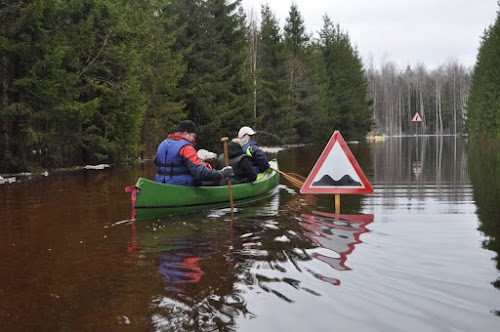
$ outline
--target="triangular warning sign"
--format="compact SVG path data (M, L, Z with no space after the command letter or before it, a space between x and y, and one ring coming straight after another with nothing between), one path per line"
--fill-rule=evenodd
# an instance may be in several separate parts
M303 194L368 194L373 193L373 189L339 131L335 131L304 183L300 191Z
M413 117L411 121L414 122L422 122L423 120L420 114L418 113L420 112L416 112Z

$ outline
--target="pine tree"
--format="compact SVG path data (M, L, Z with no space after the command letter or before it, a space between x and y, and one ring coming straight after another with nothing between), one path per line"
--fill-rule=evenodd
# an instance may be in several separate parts
M325 15L323 28L320 33L320 43L323 50L325 69L328 84L326 100L326 116L344 136L353 139L361 139L365 137L372 125L372 116L371 111L366 100L367 90L367 83L361 61L356 50L351 45L349 37L346 33L342 32L340 26L334 26L329 17Z
M328 141L334 129L338 128L340 121L340 110L333 90L335 86L331 73L331 65L328 61L332 55L332 46L334 34L334 28L332 23L328 16L323 16L323 26L319 33L319 40L309 48L315 51L310 54L316 59L312 62L315 66L312 72L315 77L314 81L317 98L316 107L313 116L314 128L324 128L325 126L331 130L315 130L313 134L313 142L323 142Z
M257 98L257 113L258 117L257 128L262 131L272 135L259 137L259 143L273 143L293 142L297 137L290 135L290 131L294 132L292 119L288 118L288 76L287 55L285 51L285 46L281 36L277 20L271 11L269 5L262 6L261 14L262 18L257 66L257 80L259 88ZM278 137L279 142L274 137Z
M69 14L68 26L63 28L70 39L70 46L74 53L71 58L72 72L76 73L76 85L81 89L76 101L84 103L91 101L97 103L97 108L92 111L89 120L83 121L80 137L84 162L119 162L137 155L139 148L139 136L144 112L146 108L145 97L141 90L140 80L142 72L141 50L139 46L144 36L141 32L142 25L148 18L145 8L149 4L145 1L126 2L117 0L100 1L96 0L74 0L66 3L68 7L64 10Z
M500 141L500 97L499 93L500 89L500 10L499 10L494 24L485 31L478 54L477 59L472 78L472 83L467 108L468 119L467 124L468 131L472 136L493 138Z
M176 128L178 122L187 117L186 111L183 109L184 103L180 95L181 89L179 82L186 71L186 63L184 58L189 51L189 45L183 44L182 36L187 26L173 13L175 1L169 0L154 1L148 10L146 24L142 24L142 30L144 38L139 46L142 51L143 74L141 80L142 89L147 96L148 104L141 132L141 141L148 156L154 155L158 145L166 136Z
M240 1L236 1L230 4L225 0L209 0L201 1L177 2L175 14L179 15L180 21L186 23L186 28L182 42L190 47L190 52L186 55L187 71L181 80L182 88L182 97L189 118L196 122L199 128L199 142L205 147L215 149L220 148L220 138L224 136L233 137L241 125L247 124L252 118L250 79L247 68L245 46L245 36L244 17L238 10Z
M34 165L49 167L79 164L83 162L113 162L122 160L136 154L139 148L138 139L145 99L140 90L139 78L141 61L137 46L143 36L134 29L135 24L141 21L142 3L123 3L117 0L77 0L63 1L47 0L17 4L8 20L9 24L2 32L7 42L1 46L3 61L16 68L8 74L3 89L5 97L0 113L4 125L0 134L8 137L7 143L2 146L1 156L7 156L11 168L25 170Z
M287 48L289 59L289 108L288 118L291 121L296 133L301 141L306 141L311 133L311 124L310 119L311 105L308 103L311 92L307 76L308 76L307 70L304 63L305 51L310 38L307 33L306 35L304 21L295 3L293 3L290 8L289 15L286 20L284 28L285 34L285 41ZM289 134L293 137L295 133L291 132Z

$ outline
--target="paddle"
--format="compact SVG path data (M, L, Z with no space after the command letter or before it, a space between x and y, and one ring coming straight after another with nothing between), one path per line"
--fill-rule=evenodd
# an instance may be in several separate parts
M225 162L225 166L229 166L228 148L227 143L229 139L228 137L224 137L220 139L223 144ZM233 196L232 193L231 180L229 177L227 180L228 185L228 189L230 201L231 214L233 212L234 208Z
M303 185L306 179L303 177L297 174L293 173L286 173L274 168L270 167L270 169L280 174L281 175L294 186L298 188L298 189L302 188Z

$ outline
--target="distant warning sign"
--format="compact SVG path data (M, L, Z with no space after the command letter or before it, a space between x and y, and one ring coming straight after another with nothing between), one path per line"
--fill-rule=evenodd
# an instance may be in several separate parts
M411 122L422 122L423 120L422 116L418 113L420 112L416 112L411 120Z
M335 131L304 183L300 191L303 194L368 194L373 193L373 189L360 167L339 131Z

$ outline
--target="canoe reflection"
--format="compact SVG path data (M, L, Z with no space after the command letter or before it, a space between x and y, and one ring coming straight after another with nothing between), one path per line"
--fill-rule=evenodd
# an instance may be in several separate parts
M185 240L181 237L168 238L168 241L161 243L164 239L155 236L151 240L143 231L142 234L143 241L141 241L137 233L137 225L134 220L131 225L132 233L132 238L129 244L128 252L149 251L157 252L159 261L158 266L158 271L162 276L163 281L170 284L187 284L199 282L204 274L200 266L200 262L203 258L198 255L192 253L191 250L197 250L196 246L188 240ZM168 286L164 289L171 291L178 291L183 292L182 288Z
M129 243L128 251L136 260L134 266L141 275L148 276L142 287L149 290L146 298L149 316L145 320L154 327L144 330L167 331L224 331L235 330L237 317L254 317L253 313L248 310L245 298L237 289L238 271L244 271L244 267L236 267L237 263L232 252L233 247L241 248L240 237L236 237L233 242L228 224L214 217L210 218L202 215L193 215L188 218L180 216L161 220L147 220L131 224L132 239Z
M314 211L312 215L308 214L303 214L299 225L311 232L304 234L315 242L321 247L332 251L338 254L338 257L333 257L315 252L312 256L322 262L327 264L336 270L341 271L351 270L346 264L347 256L352 253L356 245L363 242L360 239L360 235L369 231L365 226L373 221L373 215L369 214L350 215L334 214ZM341 280L321 275L319 278L334 285L339 285Z

